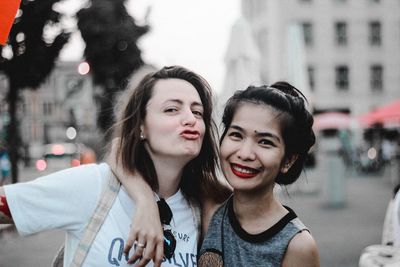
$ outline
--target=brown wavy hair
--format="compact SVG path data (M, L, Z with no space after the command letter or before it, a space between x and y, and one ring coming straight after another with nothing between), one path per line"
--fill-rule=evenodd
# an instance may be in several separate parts
M183 170L180 186L183 193L187 198L199 201L203 196L211 197L214 201L221 202L226 198L226 189L218 182L216 174L216 169L218 162L218 149L216 131L216 126L212 118L212 95L210 86L206 80L199 75L183 67L177 66L168 66L146 75L135 88L131 91L115 125L115 131L114 135L120 139L117 147L116 162L120 162L125 171L132 174L138 171L154 191L158 191L158 176L155 169L154 164L149 154L145 148L144 143L140 138L140 126L143 122L146 116L146 107L153 94L153 89L157 81L164 79L180 79L188 82L195 87L199 95L204 108L203 118L205 125L205 133L201 149L198 156L186 164Z

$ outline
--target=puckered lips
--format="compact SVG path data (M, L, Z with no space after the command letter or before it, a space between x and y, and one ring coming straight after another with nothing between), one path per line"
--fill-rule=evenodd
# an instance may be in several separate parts
M249 179L255 177L261 171L258 169L252 168L238 164L232 163L230 165L233 173L240 178L245 179Z
M200 136L200 132L195 130L185 130L181 132L180 136L185 139L188 140L197 140Z

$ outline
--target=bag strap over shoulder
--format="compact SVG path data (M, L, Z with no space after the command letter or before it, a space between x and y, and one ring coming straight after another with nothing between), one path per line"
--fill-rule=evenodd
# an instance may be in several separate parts
M79 243L71 264L70 267L81 267L97 234L101 227L110 210L119 191L121 185L112 170L110 168L110 175L109 180L107 185L104 189L101 195L95 211L86 227L84 232Z

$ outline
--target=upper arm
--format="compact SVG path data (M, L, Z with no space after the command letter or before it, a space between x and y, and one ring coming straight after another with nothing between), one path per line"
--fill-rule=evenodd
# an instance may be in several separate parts
M319 267L320 265L319 260L319 256L317 246L315 241L311 235L308 231L303 231L294 236L294 237L290 242L288 248L284 257L282 266L285 267Z
M87 223L94 211L98 200L100 196L103 185L106 181L105 167L97 167L97 165L84 165L82 166L64 170L24 183L18 183L5 186L4 189L7 199L8 205L18 232L22 235L26 235L57 228L72 231L80 231Z
M0 224L6 224L13 223L13 222L6 200L5 192L3 188L4 187L0 187Z

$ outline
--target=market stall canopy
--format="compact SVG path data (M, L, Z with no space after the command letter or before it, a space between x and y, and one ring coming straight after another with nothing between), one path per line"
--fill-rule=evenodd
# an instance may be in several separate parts
M375 124L381 124L385 126L400 126L400 99L395 101L377 108L369 112L362 115L358 118L361 124L365 127L371 126Z
M349 114L337 112L325 112L327 113L323 113L315 115L314 116L314 127L313 125L314 130L340 129L349 129L353 123L353 119L352 118Z

